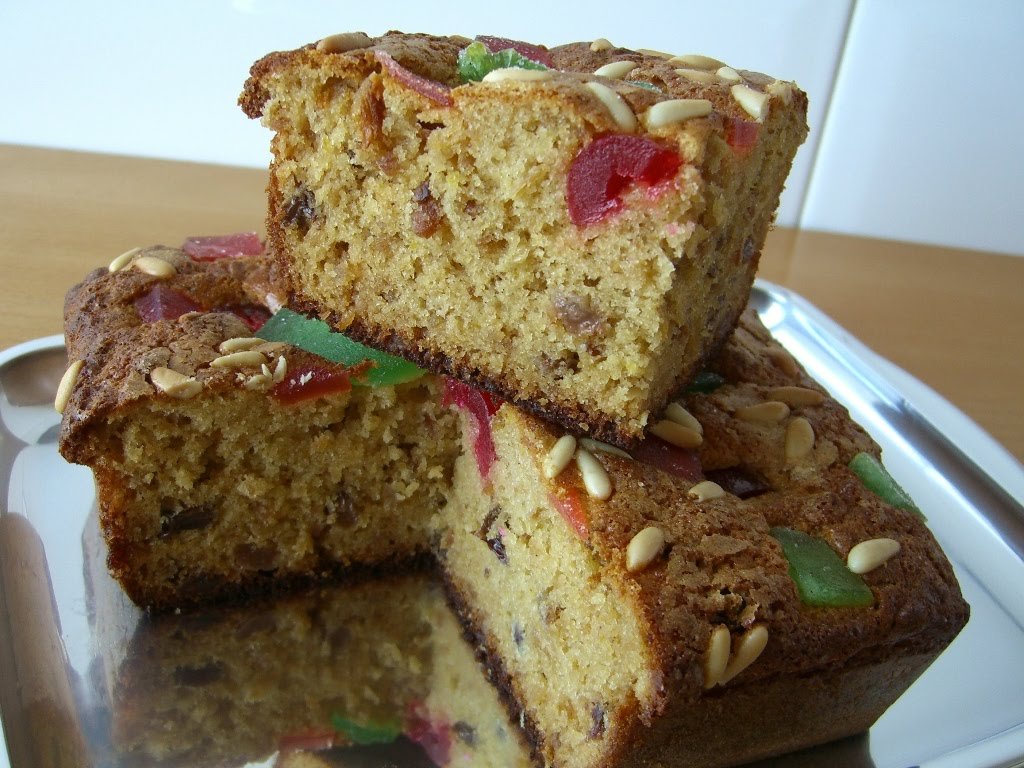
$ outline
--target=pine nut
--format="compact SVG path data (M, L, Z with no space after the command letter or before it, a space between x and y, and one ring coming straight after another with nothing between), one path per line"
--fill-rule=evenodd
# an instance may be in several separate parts
M84 366L84 360L76 360L69 365L62 377L58 386L55 398L54 405L55 409L59 414L63 414L70 399L78 378Z
M627 459L632 460L632 456L625 451L617 447L601 441L590 438L584 437L579 439L579 444L584 448L592 453L600 452L621 457Z
M727 66L723 66L716 71L716 75L724 81L736 83L741 82L743 78L739 74L734 68Z
M288 367L286 358L283 356L279 356L278 360L272 375L272 379L275 384L282 382L287 374Z
M702 446L703 438L700 432L689 428L669 419L664 419L649 427L650 433L671 444L684 449L692 449Z
M727 683L749 667L762 653L768 643L768 631L765 625L759 624L754 626L742 636L737 647L719 681L723 685Z
M712 113L712 105L710 101L702 99L672 99L659 102L648 109L644 116L644 121L648 129L654 129L681 122L694 118L704 117Z
M202 389L202 384L192 377L188 377L172 369L164 367L156 367L150 373L150 380L157 390L177 399L188 399L198 394Z
M610 478L603 467L591 453L584 449L578 449L575 454L575 460L583 479L584 486L589 496L601 500L607 500L611 495L613 490Z
M585 84L585 87L595 94L595 95L609 111L618 128L625 132L634 132L638 125L636 117L627 103L613 90L602 83L593 81Z
M612 43L605 38L599 38L590 43L590 50L594 52L599 52L614 47Z
M248 390L260 390L269 386L272 382L272 376L261 373L249 377L243 384L244 388Z
M663 550L666 543L664 533L659 527L650 526L643 529L632 538L627 547L626 558L627 572L637 572L647 567Z
M791 378L797 378L800 372L797 363L787 351L778 347L770 347L767 352L767 355L772 361L783 373Z
M546 478L551 479L556 477L572 462L576 449L576 439L571 435L563 435L554 444L545 459L543 467L543 473Z
M890 538L877 538L861 542L852 548L847 557L847 566L852 573L860 574L867 573L882 565L901 550L900 543Z
M742 108L752 117L759 122L763 121L768 113L768 109L769 99L767 94L755 90L744 84L737 84L732 86L731 91L733 97Z
M373 43L370 37L362 32L351 32L347 33L341 33L329 36L322 39L316 45L317 50L326 53L339 53L371 47Z
M177 272L176 268L169 262L163 259L152 256L143 256L134 260L132 266L146 274L162 279L166 279L174 276Z
M700 70L717 70L725 66L725 63L711 57L694 54L675 56L670 58L668 63L678 66Z
M542 81L551 79L554 76L550 70L545 70L527 69L518 67L503 68L495 69L488 73L483 77L482 82L490 83L510 81L525 82L531 82Z
M719 82L719 78L714 72L697 69L685 68L676 68L675 73L689 80L707 85L716 84Z
M217 349L224 354L229 354L235 352L249 350L266 342L262 339L258 337L233 337L222 342Z
M724 489L719 485L712 481L705 480L691 487L688 492L688 496L702 502L724 497L726 495Z
M628 60L621 60L607 63L594 71L594 75L605 77L612 79L620 79L626 76L630 72L638 66L635 62Z
M814 447L815 439L813 428L809 421L803 417L796 417L788 423L785 438L785 456L788 463L794 463L810 455Z
M108 270L111 273L117 272L129 265L133 260L142 250L140 247L135 247L121 254L109 263Z
M704 688L709 689L718 684L725 672L729 661L731 649L731 635L726 625L717 625L712 632L704 662Z
M230 368L257 367L264 363L265 359L262 353L254 350L245 350L224 355L216 358L210 362L210 366L220 368Z
M824 394L816 390L798 386L782 386L768 390L767 395L770 399L781 401L792 407L817 406L824 402L825 398Z
M770 423L777 423L788 417L790 410L789 406L779 401L768 401L736 409L734 415L737 419L747 422Z
M677 402L671 402L665 409L664 414L666 418L681 425L701 434L703 434L703 428L700 422L683 406Z

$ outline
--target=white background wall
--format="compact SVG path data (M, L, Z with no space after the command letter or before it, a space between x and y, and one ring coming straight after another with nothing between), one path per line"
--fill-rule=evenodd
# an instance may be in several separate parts
M336 31L363 30L375 35L392 28L439 33L492 34L549 44L604 36L623 46L709 54L735 65L795 80L810 94L812 133L797 159L778 217L783 225L1024 254L1024 209L1016 196L1024 165L1024 106L1019 83L1023 70L1024 2L1001 0L789 0L718 3L660 0L590 0L483 2L327 2L323 0L182 0L172 3L132 0L91 3L55 0L16 3L0 3L0 142L18 143L259 167L267 164L269 133L243 115L234 103L251 63L269 50L292 48Z

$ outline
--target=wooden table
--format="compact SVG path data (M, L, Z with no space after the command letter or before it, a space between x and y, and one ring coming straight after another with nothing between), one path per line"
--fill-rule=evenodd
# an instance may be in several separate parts
M802 231L778 230L771 234L763 255L761 276L798 292L873 349L925 382L980 424L1024 462L1024 258ZM61 332L63 292L86 273L133 246L160 243L178 245L185 236L263 229L265 172L258 170L59 151L0 145L0 264L2 275L3 322L0 326L0 349L39 336Z

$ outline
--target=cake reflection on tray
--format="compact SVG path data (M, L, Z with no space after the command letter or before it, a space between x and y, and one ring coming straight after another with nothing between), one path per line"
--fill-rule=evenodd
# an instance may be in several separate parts
M99 653L93 664L97 688L106 693L109 710L109 752L115 765L243 765L277 756L279 764L292 752L320 751L330 765L332 753L346 765L447 765L504 766L529 765L529 753L477 662L439 588L427 574L398 575L348 585L324 585L278 598L154 617L134 607L106 572L103 543L93 514L83 535L91 623Z

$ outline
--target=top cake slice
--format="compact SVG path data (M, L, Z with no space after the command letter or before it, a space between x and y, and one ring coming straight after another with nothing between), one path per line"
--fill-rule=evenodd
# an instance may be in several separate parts
M746 303L762 246L794 155L806 134L806 96L795 85L707 58L630 51L601 40L547 48L495 38L449 38L389 33L377 39L355 33L329 37L295 51L271 54L254 64L239 103L273 130L267 235L287 270L295 303L364 341L490 390L567 428L626 446L640 439L647 424L726 339Z

